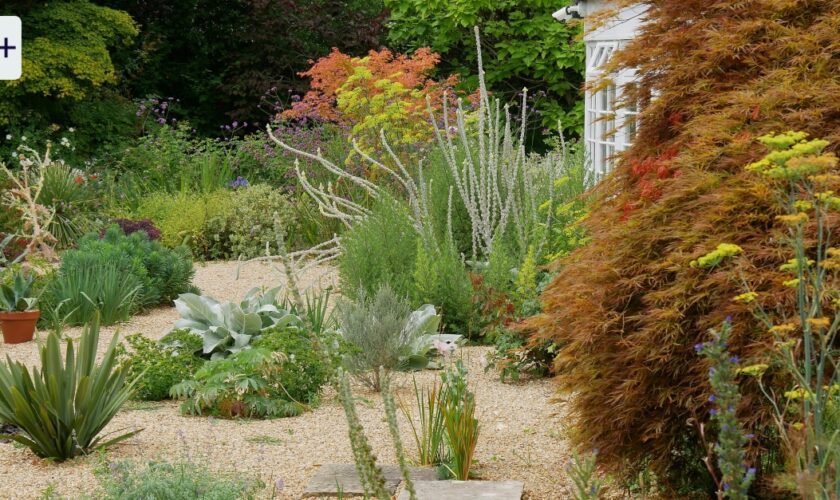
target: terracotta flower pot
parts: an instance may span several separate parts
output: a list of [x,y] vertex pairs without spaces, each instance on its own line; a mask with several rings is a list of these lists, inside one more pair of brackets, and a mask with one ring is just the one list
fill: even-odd
[[2,329],[5,344],[15,344],[30,341],[33,339],[36,323],[40,316],[40,310],[33,311],[13,312],[0,312],[0,329]]

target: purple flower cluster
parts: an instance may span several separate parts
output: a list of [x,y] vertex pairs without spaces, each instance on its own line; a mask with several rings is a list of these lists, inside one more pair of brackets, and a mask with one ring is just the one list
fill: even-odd
[[228,186],[232,189],[245,188],[249,186],[248,180],[241,176],[237,176],[233,181],[228,182]]
[[707,360],[710,365],[709,372],[709,380],[713,393],[707,400],[714,405],[709,411],[712,422],[718,426],[719,432],[713,449],[717,457],[717,465],[722,477],[718,480],[719,493],[726,492],[725,497],[732,499],[747,499],[750,486],[755,475],[756,470],[745,463],[747,443],[753,436],[744,432],[738,419],[736,411],[741,398],[737,375],[740,361],[739,357],[728,352],[728,341],[732,327],[729,316],[719,330],[712,330],[712,340],[695,345],[695,350]]
[[164,125],[168,124],[173,125],[177,122],[177,118],[170,116],[174,104],[180,102],[180,99],[169,97],[165,99],[161,98],[153,97],[138,101],[138,107],[135,114],[137,118],[141,119],[144,130],[146,123],[155,123],[159,125]]

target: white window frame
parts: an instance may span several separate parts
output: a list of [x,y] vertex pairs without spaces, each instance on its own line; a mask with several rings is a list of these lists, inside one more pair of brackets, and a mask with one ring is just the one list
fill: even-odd
[[587,62],[586,81],[592,83],[607,75],[610,81],[597,91],[587,90],[585,97],[585,129],[584,138],[591,168],[596,178],[601,178],[614,167],[615,156],[629,147],[634,139],[638,109],[625,107],[616,109],[616,102],[621,102],[624,88],[635,80],[635,71],[623,70],[617,74],[605,75],[603,69],[614,53],[622,48],[623,42],[616,40],[593,40],[586,43]]

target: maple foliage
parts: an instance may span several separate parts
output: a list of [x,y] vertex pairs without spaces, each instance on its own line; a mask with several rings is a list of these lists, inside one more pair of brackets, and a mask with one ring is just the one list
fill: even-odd
[[[767,133],[800,130],[829,141],[835,149],[840,142],[840,3],[833,0],[755,0],[738,2],[699,0],[627,0],[621,4],[643,3],[648,8],[642,31],[610,62],[611,69],[636,68],[638,80],[626,89],[626,101],[643,103],[636,142],[620,159],[616,168],[596,189],[596,203],[585,223],[590,235],[589,243],[556,263],[563,268],[542,297],[544,313],[525,322],[534,343],[552,340],[562,346],[553,366],[561,387],[573,393],[569,408],[579,425],[572,435],[576,445],[600,449],[599,464],[630,479],[647,463],[666,488],[694,476],[705,477],[700,460],[704,453],[696,426],[709,416],[708,367],[694,354],[693,345],[708,340],[707,331],[731,315],[734,321],[730,350],[743,359],[767,359],[774,345],[746,307],[731,300],[742,291],[742,277],[734,267],[701,272],[688,264],[725,240],[745,249],[739,267],[761,293],[768,309],[784,309],[794,303],[779,268],[786,260],[777,206],[770,191],[743,168],[765,154],[756,138]],[[760,475],[773,466],[771,450],[778,450],[767,402],[754,382],[744,381],[738,415],[757,437],[751,441],[750,457],[771,457],[760,463]],[[774,374],[768,371],[763,383],[773,385]],[[759,479],[753,487],[761,489],[769,482]]]
[[387,49],[371,51],[364,57],[352,57],[335,49],[327,56],[316,61],[310,69],[299,74],[311,80],[311,89],[298,101],[279,116],[284,119],[312,118],[350,126],[352,133],[364,147],[375,150],[381,128],[387,131],[389,140],[397,144],[412,144],[431,140],[433,131],[427,109],[427,97],[436,113],[440,111],[445,95],[453,102],[458,78],[453,75],[439,82],[431,77],[440,59],[438,55],[425,48],[420,48],[413,55],[395,54]]

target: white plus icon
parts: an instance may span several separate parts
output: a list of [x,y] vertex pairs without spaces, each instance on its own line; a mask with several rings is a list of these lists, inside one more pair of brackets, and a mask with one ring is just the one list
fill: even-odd
[[20,78],[22,73],[22,27],[20,18],[16,16],[0,16],[0,80],[15,80]]

